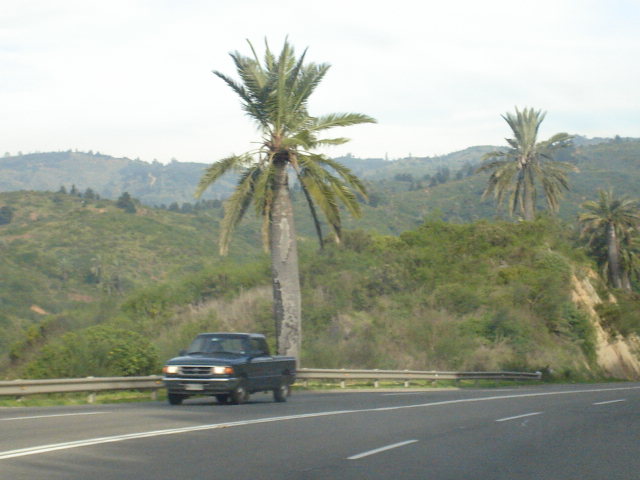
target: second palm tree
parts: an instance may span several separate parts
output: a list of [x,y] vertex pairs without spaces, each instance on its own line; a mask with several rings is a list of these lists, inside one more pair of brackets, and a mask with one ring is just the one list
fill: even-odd
[[493,193],[499,206],[510,192],[510,212],[512,216],[518,209],[526,221],[535,219],[536,199],[536,184],[541,182],[549,210],[553,212],[557,212],[562,191],[568,189],[567,172],[578,170],[574,165],[564,162],[553,161],[553,153],[571,145],[572,137],[566,133],[558,133],[546,141],[538,142],[538,131],[546,113],[529,108],[520,111],[516,108],[516,114],[508,113],[503,117],[513,132],[514,138],[506,138],[510,148],[505,151],[495,151],[487,153],[483,158],[488,161],[479,168],[478,172],[491,172],[487,187],[483,194],[483,198]]

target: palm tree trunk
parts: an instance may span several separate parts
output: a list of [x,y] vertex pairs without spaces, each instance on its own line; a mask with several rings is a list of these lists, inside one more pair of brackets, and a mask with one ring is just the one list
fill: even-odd
[[523,199],[524,219],[527,221],[531,221],[535,220],[535,188],[533,185],[533,179],[531,178],[531,174],[529,170],[530,167],[527,167],[524,172],[524,194]]
[[620,264],[620,254],[617,237],[614,225],[610,224],[608,228],[607,237],[608,255],[609,271],[612,283],[615,288],[622,288],[622,282]]
[[294,225],[293,210],[288,185],[286,162],[275,160],[276,174],[274,197],[270,225],[270,250],[271,254],[274,307],[274,314],[276,322],[277,344],[278,354],[283,355],[294,356],[299,360],[301,345],[301,299],[296,235]]
[[524,198],[524,219],[527,221],[531,221],[535,220],[535,216],[534,201],[531,192],[527,191]]

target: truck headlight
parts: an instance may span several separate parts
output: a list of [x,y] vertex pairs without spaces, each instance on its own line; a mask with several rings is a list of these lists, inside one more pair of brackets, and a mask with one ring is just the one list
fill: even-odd
[[216,366],[212,368],[214,374],[215,374],[224,375],[222,374],[232,375],[234,372],[233,367],[225,366]]
[[168,374],[174,374],[178,373],[179,369],[179,366],[175,365],[165,365],[163,368],[163,373]]

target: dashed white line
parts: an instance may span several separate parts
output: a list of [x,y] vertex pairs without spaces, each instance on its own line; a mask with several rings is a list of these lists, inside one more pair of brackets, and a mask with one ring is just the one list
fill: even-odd
[[16,417],[4,418],[0,418],[0,421],[7,421],[26,420],[47,418],[62,417],[72,416],[95,415],[106,414],[110,412],[83,412],[81,413],[57,414],[44,415],[30,416]]
[[593,405],[603,405],[615,403],[626,402],[626,399],[619,399],[615,400],[605,401],[593,403]]
[[347,458],[349,460],[355,460],[393,449],[418,442],[418,440],[409,440],[401,442],[381,447],[371,450],[354,455]]
[[544,412],[530,412],[532,413],[528,413],[520,415],[509,417],[498,419],[494,421],[498,422],[503,422],[527,417],[539,415],[543,413]]

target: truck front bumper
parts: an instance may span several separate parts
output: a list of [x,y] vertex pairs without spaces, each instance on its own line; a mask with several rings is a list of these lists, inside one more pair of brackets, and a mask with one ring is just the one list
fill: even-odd
[[196,378],[174,377],[164,377],[163,382],[167,389],[168,393],[188,395],[211,395],[229,393],[233,391],[240,383],[240,379],[235,377],[213,378]]

